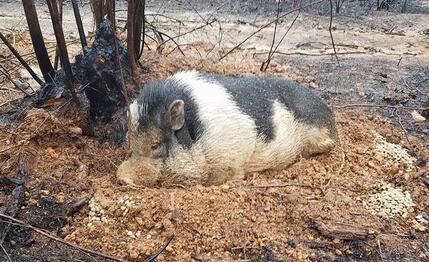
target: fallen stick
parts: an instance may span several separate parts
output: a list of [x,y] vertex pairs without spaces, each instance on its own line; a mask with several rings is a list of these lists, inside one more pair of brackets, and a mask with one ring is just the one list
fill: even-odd
[[43,230],[30,225],[18,219],[16,219],[8,215],[2,214],[0,214],[0,217],[14,222],[16,223],[12,223],[8,221],[2,221],[4,222],[23,227],[28,228],[48,238],[61,243],[79,250],[83,252],[101,257],[109,259],[115,261],[124,262],[128,262],[128,261],[120,258],[109,255],[104,254],[93,250],[78,246],[78,245],[68,242],[62,239],[52,235],[50,233],[46,232]]
[[337,105],[333,107],[337,108],[341,108],[356,107],[369,107],[388,108],[399,109],[416,110],[429,110],[429,106],[427,107],[418,107],[400,106],[388,105],[370,104],[346,104],[344,105]]
[[146,259],[145,262],[151,262],[155,260],[167,247],[174,238],[175,237],[173,234],[172,236],[168,238],[164,245],[153,255]]
[[25,68],[30,74],[33,78],[38,84],[43,85],[44,83],[37,75],[34,71],[23,58],[18,52],[9,42],[5,36],[0,32],[0,38],[13,54]]
[[271,184],[267,185],[239,185],[231,187],[232,188],[243,188],[256,189],[260,189],[277,188],[296,187],[301,187],[305,188],[316,189],[314,186],[302,184]]
[[[6,204],[5,214],[11,217],[15,217],[20,209],[20,203],[23,198],[24,194],[24,186],[25,180],[28,174],[23,165],[22,160],[20,160],[18,166],[18,172],[20,179],[9,197]],[[7,223],[0,223],[0,246],[2,246],[5,239],[10,229],[11,225]]]

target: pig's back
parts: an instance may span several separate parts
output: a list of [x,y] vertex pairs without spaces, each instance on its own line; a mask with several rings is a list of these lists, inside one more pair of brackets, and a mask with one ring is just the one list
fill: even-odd
[[292,112],[295,119],[310,126],[315,126],[321,128],[327,128],[332,131],[332,136],[336,135],[334,119],[331,111],[321,98],[306,86],[297,83],[286,79],[267,77],[245,76],[226,76],[208,73],[203,73],[203,77],[215,82],[224,87],[232,97],[242,111],[254,119],[257,129],[258,135],[268,141],[273,140],[274,130],[272,118],[273,116],[273,106],[276,101]]
[[192,71],[176,74],[173,79],[183,84],[190,94],[197,106],[199,119],[204,130],[196,143],[196,147],[205,152],[207,162],[212,164],[211,168],[216,169],[216,165],[240,172],[256,171],[271,168],[280,168],[288,165],[303,151],[304,147],[313,147],[315,152],[319,150],[319,146],[331,142],[330,137],[335,136],[335,130],[332,113],[319,97],[306,87],[285,79],[245,76],[226,76]]

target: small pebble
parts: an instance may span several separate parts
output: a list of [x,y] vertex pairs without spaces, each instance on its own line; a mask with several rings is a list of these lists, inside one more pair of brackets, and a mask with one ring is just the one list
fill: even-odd
[[295,240],[292,239],[287,241],[288,246],[292,248],[296,248],[297,244]]

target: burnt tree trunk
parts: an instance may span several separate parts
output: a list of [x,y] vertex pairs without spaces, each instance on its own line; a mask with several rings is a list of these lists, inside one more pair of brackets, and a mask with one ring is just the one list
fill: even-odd
[[51,82],[55,77],[55,72],[54,68],[53,68],[46,49],[42,33],[40,27],[39,23],[36,9],[34,5],[33,0],[24,0],[22,1],[29,30],[33,45],[36,57],[41,71],[46,82]]
[[103,1],[105,0],[91,0],[91,3],[93,14],[96,27],[96,29],[99,29],[99,26],[102,21],[103,17],[103,12],[104,10],[103,5]]
[[67,46],[66,45],[63,30],[61,24],[61,20],[56,0],[47,0],[49,10],[52,20],[53,27],[56,39],[58,52],[60,57],[61,64],[64,71],[65,80],[65,84],[67,88],[70,92],[73,100],[76,104],[79,104],[74,88],[73,75],[68,56]]
[[126,129],[126,102],[125,97],[122,91],[121,74],[120,69],[116,61],[115,40],[118,47],[119,61],[121,65],[126,86],[130,86],[132,82],[127,50],[123,43],[117,38],[112,30],[112,26],[110,21],[106,19],[101,22],[96,33],[95,40],[91,47],[87,48],[85,54],[77,56],[74,68],[76,77],[83,87],[85,86],[84,92],[89,102],[89,118],[92,131],[94,135],[123,141]]
[[[128,0],[127,26],[127,41],[128,57],[131,69],[133,80],[134,78],[135,84],[140,82],[139,78],[138,62],[139,50],[136,45],[136,41],[140,41],[141,38],[136,35],[141,34],[141,26],[137,25],[136,21],[139,21],[138,14],[138,8],[140,0]],[[136,32],[139,30],[140,28],[140,32]]]
[[134,35],[134,39],[135,41],[134,46],[136,54],[136,57],[137,61],[140,56],[140,51],[143,35],[144,37],[144,9],[145,1],[143,0],[137,0],[136,7],[135,17],[134,22],[135,26]]
[[80,13],[78,5],[77,0],[72,0],[72,2],[73,10],[77,26],[81,44],[83,52],[85,52],[85,50],[88,44],[87,43],[85,34],[84,30]]
[[[127,87],[135,87],[139,82],[139,74],[141,70],[138,58],[141,53],[141,41],[144,28],[144,0],[128,0],[128,17],[127,46],[116,37],[115,20],[115,0],[90,0],[97,26],[94,42],[89,46],[86,40],[76,0],[72,0],[73,9],[78,27],[83,52],[75,57],[75,63],[70,64],[58,9],[57,0],[47,0],[56,38],[62,68],[55,72],[51,64],[44,45],[34,6],[32,0],[23,0],[29,25],[31,28],[33,43],[43,73],[51,76],[45,76],[52,82],[44,84],[33,101],[33,105],[37,107],[44,107],[63,102],[68,101],[72,98],[81,104],[77,109],[86,116],[88,125],[82,127],[87,134],[117,141],[124,141],[127,127],[127,119],[126,115],[128,98],[127,93]],[[103,19],[104,13],[114,21]]]

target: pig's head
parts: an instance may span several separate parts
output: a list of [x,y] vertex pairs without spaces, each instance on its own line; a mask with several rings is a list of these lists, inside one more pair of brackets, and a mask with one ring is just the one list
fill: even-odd
[[117,176],[119,180],[128,184],[152,185],[156,179],[155,176],[159,178],[165,168],[165,164],[172,148],[177,145],[177,139],[174,133],[183,128],[185,122],[184,101],[173,94],[164,94],[152,89],[157,87],[148,86],[143,88],[138,99],[130,105],[130,120],[131,124],[128,133],[132,154],[131,158],[123,163],[118,169]]

